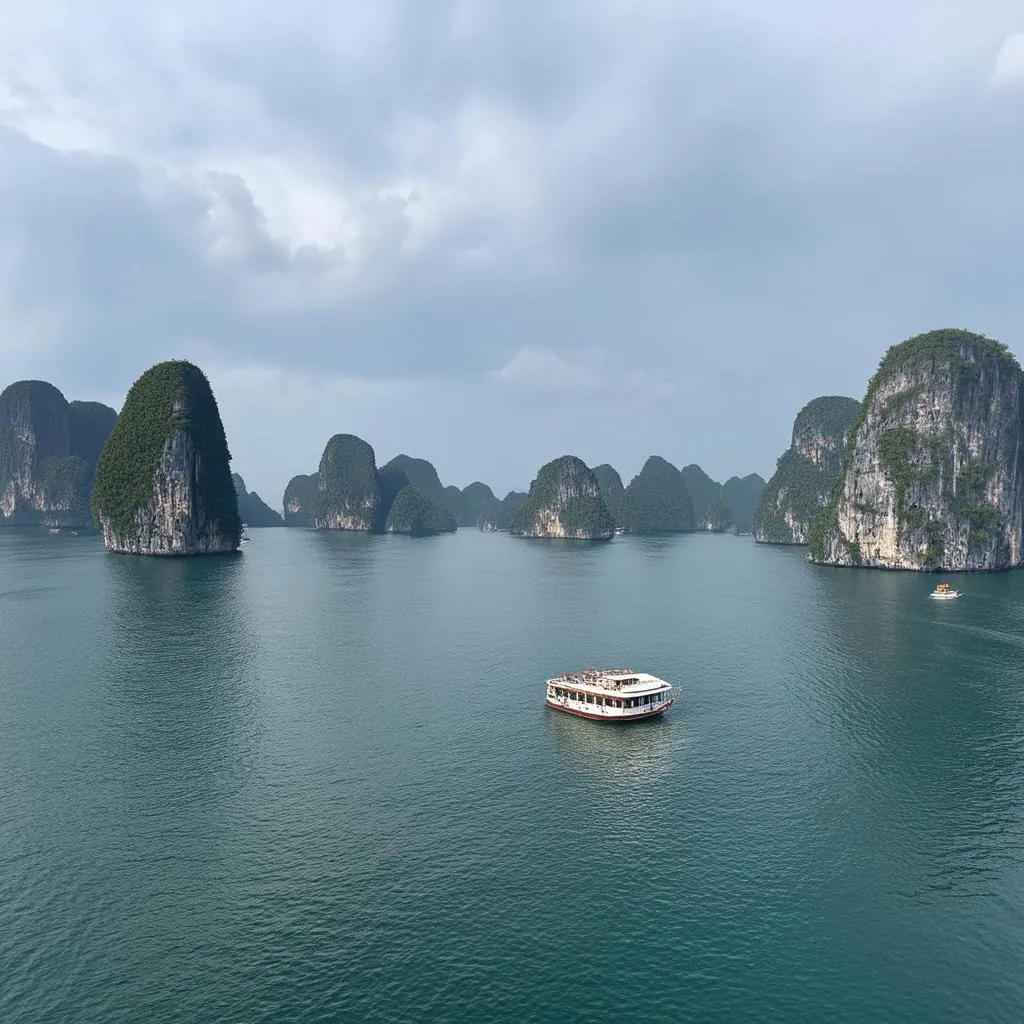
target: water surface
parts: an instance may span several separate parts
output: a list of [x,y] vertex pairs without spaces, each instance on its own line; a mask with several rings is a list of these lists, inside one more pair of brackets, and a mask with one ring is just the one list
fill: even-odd
[[[928,602],[933,576],[812,568],[798,549],[771,549],[729,536],[625,537],[594,548],[468,532],[429,540],[257,529],[238,558],[163,561],[104,554],[97,539],[0,530],[0,1021],[34,1022],[307,1021],[1014,1021],[1024,1020],[1024,575],[964,576],[960,602]],[[591,663],[650,670],[680,686],[681,701],[662,719],[622,726],[579,720],[543,708],[543,679]]]

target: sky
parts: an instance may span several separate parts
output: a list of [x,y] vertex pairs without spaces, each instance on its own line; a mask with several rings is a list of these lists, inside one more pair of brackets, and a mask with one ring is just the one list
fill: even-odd
[[1024,8],[1019,0],[869,0],[840,5],[804,0],[328,0],[180,0],[0,3],[0,385],[22,378],[49,379],[68,397],[120,404],[131,383],[155,361],[189,358],[205,369],[218,400],[237,472],[275,508],[291,475],[314,471],[328,437],[340,431],[364,436],[382,464],[399,452],[432,460],[445,484],[485,480],[499,493],[527,487],[541,464],[564,453],[615,465],[627,483],[650,454],[702,466],[714,477],[772,472],[800,406],[821,393],[859,396],[887,346],[933,327],[962,327],[998,338],[1024,357]]

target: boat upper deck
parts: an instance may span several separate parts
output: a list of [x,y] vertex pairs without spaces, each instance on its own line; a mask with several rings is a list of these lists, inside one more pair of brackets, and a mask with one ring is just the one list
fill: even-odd
[[574,673],[568,673],[548,680],[548,685],[577,688],[595,693],[619,693],[632,695],[651,693],[671,689],[671,685],[659,678],[648,673],[634,671],[627,669],[588,669]]

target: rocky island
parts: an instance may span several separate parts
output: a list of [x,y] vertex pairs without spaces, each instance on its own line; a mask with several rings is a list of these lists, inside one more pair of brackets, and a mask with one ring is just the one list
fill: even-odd
[[859,414],[861,406],[855,399],[841,396],[822,396],[812,400],[799,411],[794,423],[790,448],[778,459],[776,470],[764,490],[754,518],[754,536],[757,543],[804,545],[808,543],[811,530],[822,510],[842,465],[846,433]]
[[207,379],[200,369],[187,361],[167,361],[148,369],[131,387],[118,420],[104,446],[97,467],[91,503],[108,551],[147,555],[200,555],[233,552],[239,547],[241,528],[237,499],[230,471],[230,456],[217,404]]
[[417,488],[411,485],[407,485],[399,490],[390,506],[385,521],[385,532],[420,537],[436,535],[443,532],[455,532],[457,525],[455,519],[448,511],[429,499]]
[[233,474],[232,478],[238,502],[239,516],[242,522],[248,526],[257,527],[283,527],[285,524],[281,514],[269,507],[256,492],[248,492],[243,478],[238,474]]
[[695,528],[691,500],[681,473],[676,467],[661,457],[652,455],[646,461],[640,472],[625,489],[621,511],[616,523],[631,533],[689,532]]
[[699,465],[689,464],[679,471],[690,499],[693,512],[694,528],[699,531],[714,532],[723,532],[732,525],[732,515],[721,499],[722,485],[711,478]]
[[946,329],[917,336],[889,349],[869,384],[859,416],[848,432],[840,474],[810,537],[810,558],[819,564],[917,570],[994,570],[1021,566],[1024,561],[1024,424],[1022,420],[1024,381],[1020,366],[1005,345],[968,331]]
[[598,484],[601,497],[617,525],[622,525],[622,511],[625,498],[625,489],[620,474],[610,464],[604,463],[593,468],[593,472]]
[[292,478],[286,487],[283,499],[285,526],[313,527],[313,506],[319,483],[317,473],[309,475],[300,474]]
[[[425,460],[399,456],[378,470],[374,450],[365,440],[350,434],[336,434],[328,441],[316,475],[293,478],[285,492],[285,512],[288,525],[303,525],[306,513],[316,529],[345,530],[378,533],[402,533],[417,537],[455,531],[458,523],[448,510],[449,497],[441,485],[433,466]],[[410,471],[421,486],[413,486],[409,477]],[[425,494],[424,487],[434,498]]]
[[728,512],[731,526],[740,534],[750,534],[753,530],[753,520],[766,484],[765,480],[757,472],[742,477],[732,476],[721,486],[720,502]]
[[318,529],[373,531],[386,514],[380,511],[382,492],[373,449],[367,442],[351,434],[336,434],[330,438],[323,452],[317,474],[317,489],[314,495],[312,517],[314,526]]
[[0,524],[82,528],[91,525],[90,497],[97,458],[118,416],[113,409],[96,402],[68,402],[57,388],[45,381],[19,381],[6,388],[0,395]]
[[578,540],[608,540],[614,535],[614,521],[600,496],[599,488],[593,472],[577,457],[567,455],[544,464],[533,482],[527,497],[515,512],[509,531],[513,535],[531,538],[562,538]]
[[460,497],[458,523],[459,527],[482,527],[489,522],[493,523],[501,504],[489,486],[476,480],[463,489],[460,493]]

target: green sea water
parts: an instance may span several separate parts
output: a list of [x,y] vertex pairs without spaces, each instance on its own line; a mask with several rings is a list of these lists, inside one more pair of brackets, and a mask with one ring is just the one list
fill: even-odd
[[[0,530],[0,1020],[12,1024],[319,1021],[586,1022],[654,1021],[1021,1022],[1024,1009],[1024,573],[960,577],[961,601],[929,602],[934,576],[813,568],[800,550],[767,548],[729,536],[625,537],[594,547],[467,532],[427,540],[257,529],[239,557],[166,561],[107,555],[95,537],[74,537]],[[546,676],[602,662],[655,672],[678,686],[680,701],[663,719],[625,725],[585,721],[543,708]]]

